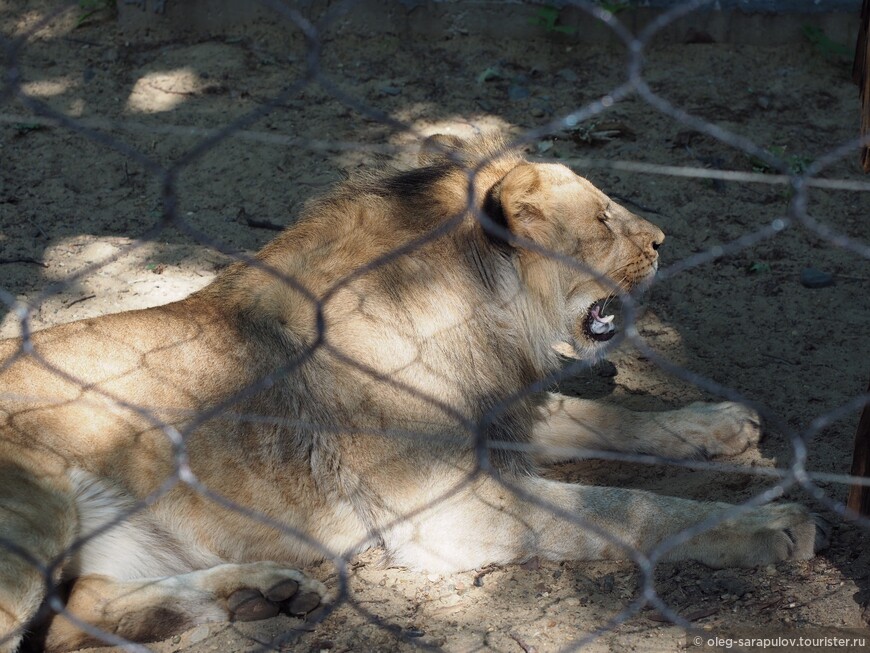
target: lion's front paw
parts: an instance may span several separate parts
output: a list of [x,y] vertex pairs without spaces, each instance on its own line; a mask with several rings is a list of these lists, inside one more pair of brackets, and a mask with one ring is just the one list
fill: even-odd
[[691,441],[698,446],[697,454],[703,457],[736,455],[757,444],[761,437],[761,420],[757,412],[749,407],[733,402],[712,403],[696,402],[678,411],[680,424],[679,428],[691,437]]
[[817,542],[827,546],[827,534],[819,538],[820,532],[818,517],[799,504],[774,504],[749,514],[739,527],[747,529],[749,549],[746,553],[750,556],[751,564],[768,564],[789,559],[804,560],[812,558],[816,551]]
[[784,503],[764,506],[721,524],[701,537],[707,542],[706,553],[710,556],[702,561],[715,567],[738,566],[763,566],[786,560],[808,560],[828,545],[831,525],[799,504]]
[[205,583],[218,601],[225,605],[229,620],[235,621],[252,621],[270,618],[282,613],[300,617],[305,616],[327,601],[325,587],[319,582],[308,577],[299,571],[286,568],[271,562],[260,562],[240,565],[222,565],[208,570],[209,577]]

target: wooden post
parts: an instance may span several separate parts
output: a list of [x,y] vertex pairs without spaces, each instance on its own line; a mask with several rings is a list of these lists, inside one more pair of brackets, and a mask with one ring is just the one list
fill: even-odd
[[[859,31],[852,73],[854,82],[859,85],[862,108],[861,135],[870,135],[870,0],[864,0],[861,13]],[[862,148],[861,159],[862,165],[865,172],[870,172],[870,143]]]
[[[851,475],[858,477],[870,477],[870,404],[866,404],[862,412],[855,438]],[[870,516],[870,486],[853,485],[850,489],[847,505],[850,509],[863,516]],[[870,385],[867,390],[870,392]]]

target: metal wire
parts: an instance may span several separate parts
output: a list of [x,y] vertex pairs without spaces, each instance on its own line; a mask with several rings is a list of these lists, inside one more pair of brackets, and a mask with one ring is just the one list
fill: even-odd
[[[577,651],[650,605],[675,624],[690,629],[692,624],[672,609],[657,593],[654,573],[659,560],[675,547],[733,517],[774,500],[792,486],[801,486],[820,504],[870,530],[870,520],[852,514],[818,485],[822,483],[870,485],[870,479],[807,470],[807,456],[817,433],[870,404],[868,393],[843,398],[842,406],[818,415],[806,428],[794,428],[773,411],[740,392],[667,359],[644,339],[637,328],[638,304],[632,295],[621,298],[626,325],[620,341],[630,344],[662,370],[711,395],[755,406],[766,420],[788,439],[793,457],[789,465],[764,469],[721,462],[674,460],[659,456],[576,449],[559,450],[559,455],[752,475],[769,483],[763,491],[721,513],[667,538],[647,553],[633,549],[614,534],[542,500],[494,473],[488,457],[494,449],[536,451],[534,445],[489,442],[485,436],[487,423],[493,422],[514,402],[545,389],[587,367],[588,363],[574,363],[492,407],[478,424],[436,397],[420,396],[398,380],[361,364],[329,344],[323,316],[324,305],[353,281],[457,229],[465,214],[443,222],[437,229],[378,258],[338,280],[319,299],[301,282],[195,228],[179,211],[179,175],[221,144],[233,139],[282,146],[303,146],[310,151],[364,151],[373,156],[396,153],[394,147],[253,131],[253,123],[276,111],[287,111],[286,102],[313,87],[367,119],[381,123],[395,132],[422,138],[420,131],[339,88],[323,72],[324,33],[356,4],[351,0],[333,4],[321,20],[312,21],[288,2],[262,0],[287,26],[303,34],[306,50],[303,73],[272,98],[248,112],[213,129],[140,123],[135,121],[71,117],[25,91],[19,64],[34,35],[77,5],[61,5],[19,37],[3,43],[3,84],[0,88],[0,108],[17,102],[31,113],[0,112],[0,124],[28,123],[54,126],[113,151],[142,167],[160,186],[160,215],[149,230],[103,261],[86,266],[45,288],[25,305],[0,286],[0,303],[17,317],[22,337],[19,349],[0,371],[26,358],[84,390],[85,384],[42,357],[31,344],[33,308],[90,274],[135,251],[172,227],[199,245],[228,255],[280,280],[313,306],[318,334],[305,352],[224,402],[183,419],[188,424],[182,432],[165,422],[166,406],[132,404],[90,385],[86,389],[137,415],[164,434],[172,446],[175,470],[151,495],[86,537],[78,538],[71,547],[46,565],[18,544],[0,535],[0,553],[25,560],[44,575],[49,607],[106,643],[134,651],[148,650],[84,622],[68,611],[52,579],[66,559],[91,539],[144,510],[181,483],[221,506],[259,521],[310,546],[335,566],[338,586],[335,603],[320,618],[340,606],[348,606],[382,629],[401,636],[401,628],[366,609],[348,588],[348,563],[341,551],[333,551],[310,536],[271,517],[232,502],[197,479],[187,460],[187,440],[198,427],[215,417],[264,426],[304,429],[304,421],[239,412],[235,407],[301,367],[321,348],[351,368],[390,389],[399,389],[442,410],[477,439],[478,466],[473,473],[430,505],[456,495],[483,475],[492,475],[506,490],[567,521],[573,521],[623,549],[640,571],[640,591],[633,601],[594,631],[564,648]],[[602,4],[580,0],[564,2],[603,23],[626,48],[626,69],[609,92],[520,135],[510,146],[520,147],[608,112],[615,104],[628,98],[640,99],[652,110],[763,163],[771,173],[724,170],[588,157],[559,160],[570,166],[689,178],[784,186],[793,193],[787,212],[758,228],[674,262],[659,272],[656,283],[684,275],[700,266],[801,228],[861,259],[870,259],[870,245],[838,231],[808,210],[809,195],[820,188],[868,193],[870,182],[819,176],[834,164],[858,153],[869,137],[838,144],[795,173],[786,160],[749,139],[689,113],[654,92],[644,77],[647,49],[655,36],[680,18],[711,5],[715,0],[689,0],[657,15],[636,37]],[[109,132],[181,135],[200,139],[168,167]],[[587,273],[584,263],[560,256],[528,241],[519,244]],[[517,238],[482,214],[477,217],[488,231],[515,242]],[[422,434],[393,428],[372,435],[414,439]],[[474,211],[473,179],[480,169],[469,170],[467,209]],[[365,436],[367,431],[334,424],[335,431]],[[360,546],[376,540],[376,533],[369,533]],[[15,633],[0,633],[0,646]],[[3,393],[2,397],[22,402],[23,397]],[[396,524],[415,515],[396,515]]]

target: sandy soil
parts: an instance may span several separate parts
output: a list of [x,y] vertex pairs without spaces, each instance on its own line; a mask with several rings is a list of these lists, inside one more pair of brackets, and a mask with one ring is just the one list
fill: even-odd
[[[459,32],[428,43],[391,35],[377,39],[325,37],[321,72],[352,101],[346,101],[315,83],[290,91],[269,114],[189,160],[202,135],[189,128],[216,129],[266,104],[303,75],[305,41],[290,26],[247,24],[208,39],[130,41],[99,15],[79,28],[75,10],[53,21],[30,39],[17,58],[25,92],[68,117],[92,121],[100,143],[75,130],[43,124],[16,98],[0,105],[0,298],[13,297],[32,307],[34,329],[109,312],[170,302],[204,285],[231,259],[226,252],[255,250],[275,233],[249,223],[292,223],[297,205],[349,171],[384,156],[407,158],[417,135],[378,122],[377,111],[425,133],[493,127],[518,135],[601,96],[625,79],[625,52],[571,44],[547,34],[529,43],[495,42]],[[752,470],[787,466],[793,455],[783,428],[801,429],[866,389],[870,316],[868,261],[797,226],[668,278],[655,285],[638,328],[648,344],[671,361],[761,404],[782,428],[769,428],[761,447],[728,461],[738,472],[594,461],[558,466],[553,476],[579,482],[622,485],[701,499],[747,500],[774,482]],[[324,622],[313,627],[283,618],[252,624],[203,626],[154,646],[159,651],[249,651],[272,647],[282,650],[401,651],[425,645],[450,651],[494,650],[507,652],[560,650],[603,627],[639,596],[639,573],[629,563],[538,563],[438,577],[381,567],[373,551],[353,562],[350,599]],[[529,146],[533,153],[564,159],[590,159],[578,171],[665,230],[664,268],[763,228],[787,213],[788,191],[781,185],[673,177],[613,169],[606,164],[624,161],[752,172],[759,163],[630,97],[574,133],[539,139]],[[697,43],[652,46],[645,77],[653,90],[687,111],[777,151],[796,169],[856,135],[857,101],[846,63],[806,44],[777,49]],[[812,561],[755,570],[712,571],[697,564],[661,564],[656,572],[657,593],[673,609],[708,632],[817,633],[822,629],[867,628],[870,572],[866,535],[796,489],[788,496],[812,505],[835,523],[831,549]],[[667,373],[630,346],[611,355],[611,362],[568,384],[573,392],[656,411],[713,395]],[[589,651],[679,650],[685,633],[653,609],[644,609],[588,643]],[[814,189],[808,206],[813,217],[852,238],[870,241],[867,193]],[[837,474],[848,473],[857,415],[853,410],[809,440],[808,469]],[[161,225],[161,187],[142,159],[154,166],[178,166],[178,226]],[[0,4],[0,28],[7,37],[20,34],[40,17],[40,4],[18,0]],[[861,180],[854,152],[827,168],[824,177]],[[835,275],[836,284],[814,290],[800,285],[799,274],[807,266]],[[847,486],[827,480],[817,483],[828,498],[844,501]],[[3,305],[2,336],[18,334],[18,319]],[[335,570],[325,564],[310,572],[334,586]]]

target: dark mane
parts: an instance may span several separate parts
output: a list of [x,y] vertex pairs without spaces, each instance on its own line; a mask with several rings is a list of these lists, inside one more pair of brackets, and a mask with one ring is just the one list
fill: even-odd
[[380,192],[388,196],[395,196],[401,199],[428,195],[433,186],[450,174],[459,170],[461,166],[447,162],[439,163],[396,173],[382,179]]
[[458,178],[470,178],[472,171],[489,158],[490,163],[480,167],[508,170],[521,160],[519,153],[508,149],[500,136],[494,133],[481,135],[469,141],[463,142],[463,149],[448,148],[440,155],[430,152],[423,163],[409,169],[402,169],[388,165],[360,174],[351,174],[350,178],[337,189],[342,196],[352,193],[365,193],[402,200],[429,197],[435,186],[453,174]]
[[[354,171],[328,193],[306,203],[302,219],[310,217],[316,220],[330,214],[339,216],[351,206],[366,206],[360,200],[366,196],[384,201],[394,207],[388,213],[393,223],[414,233],[432,228],[441,221],[467,212],[468,196],[474,170],[474,183],[478,204],[497,225],[503,226],[504,221],[499,209],[488,192],[510,169],[523,160],[519,152],[507,149],[502,138],[490,133],[462,143],[462,148],[448,146],[441,152],[431,150],[413,167],[399,167],[385,163],[364,171]],[[488,232],[486,239],[498,243],[501,239]],[[481,207],[482,202],[488,198],[488,205]],[[337,206],[343,206],[336,215]]]

